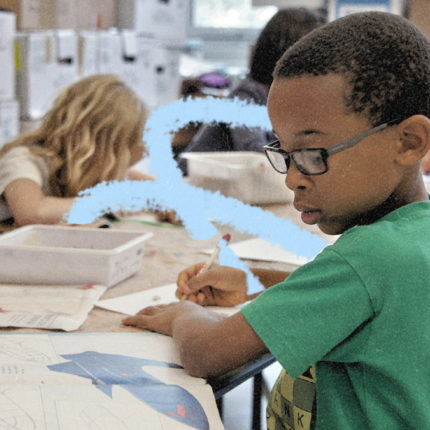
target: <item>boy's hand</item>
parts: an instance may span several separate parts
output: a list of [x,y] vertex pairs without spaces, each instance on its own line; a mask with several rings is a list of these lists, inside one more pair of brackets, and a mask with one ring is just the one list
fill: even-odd
[[182,302],[178,303],[172,303],[167,305],[153,306],[147,307],[138,312],[136,315],[121,320],[123,324],[147,329],[165,335],[172,336],[172,329],[174,320],[183,313],[189,311],[197,305],[189,302]]
[[205,263],[200,263],[189,267],[181,272],[178,276],[177,282],[178,288],[175,295],[181,300],[185,299],[204,306],[212,305],[221,306],[234,306],[242,303],[248,300],[247,291],[246,273],[238,269],[226,266],[213,265],[208,271],[198,274]]

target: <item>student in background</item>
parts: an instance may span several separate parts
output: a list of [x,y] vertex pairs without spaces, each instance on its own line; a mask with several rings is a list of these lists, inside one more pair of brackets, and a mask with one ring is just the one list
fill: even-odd
[[[306,34],[324,23],[323,17],[314,12],[301,8],[296,8],[279,10],[269,21],[260,34],[254,48],[251,58],[249,75],[238,84],[231,92],[229,98],[239,98],[258,105],[266,105],[269,88],[272,82],[272,73],[277,61],[289,46]],[[245,127],[238,127],[232,128],[222,123],[214,125],[204,125],[197,133],[183,152],[232,151],[257,151],[261,152],[264,145],[276,139],[271,131],[258,128],[249,129]],[[179,166],[185,175],[187,171],[186,159],[179,158]]]
[[[195,376],[217,375],[237,367],[269,350],[294,379],[315,363],[316,374],[316,423],[311,422],[312,403],[303,408],[295,402],[303,398],[303,385],[298,387],[285,381],[284,373],[274,386],[268,409],[268,428],[365,429],[422,429],[430,427],[430,282],[430,202],[424,186],[419,163],[430,147],[430,41],[411,22],[399,16],[380,12],[368,12],[350,15],[332,22],[304,37],[286,52],[277,65],[268,99],[268,113],[279,141],[265,149],[275,168],[286,174],[286,185],[295,192],[294,204],[304,223],[316,225],[326,234],[341,235],[333,245],[327,247],[311,261],[291,273],[286,280],[267,289],[233,316],[223,317],[189,301],[145,309],[123,322],[173,336],[185,368]],[[178,295],[185,294],[202,304],[227,301],[238,303],[247,299],[245,278],[240,270],[219,266],[198,275],[198,267],[194,266],[180,273]],[[274,271],[265,286],[279,281]]]
[[145,108],[133,92],[116,75],[95,75],[79,81],[66,88],[58,97],[51,108],[46,114],[39,128],[20,137],[0,150],[0,221],[13,220],[17,226],[36,223],[53,224],[60,222],[64,214],[70,210],[78,193],[103,181],[125,179],[130,172],[129,179],[150,179],[138,171],[129,171],[129,168],[142,158],[144,150],[142,137],[146,114]]

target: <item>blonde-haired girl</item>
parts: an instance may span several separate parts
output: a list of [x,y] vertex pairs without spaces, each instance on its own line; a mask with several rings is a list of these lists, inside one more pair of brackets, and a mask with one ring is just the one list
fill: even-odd
[[150,179],[139,172],[133,171],[128,175],[130,166],[137,162],[143,155],[144,149],[142,137],[146,114],[143,104],[118,76],[105,74],[92,76],[81,80],[68,87],[60,94],[44,117],[41,126],[37,129],[21,136],[0,150],[0,222],[12,218],[16,225],[40,223],[58,223],[70,209],[78,192],[103,181],[124,179],[127,175],[132,179]]

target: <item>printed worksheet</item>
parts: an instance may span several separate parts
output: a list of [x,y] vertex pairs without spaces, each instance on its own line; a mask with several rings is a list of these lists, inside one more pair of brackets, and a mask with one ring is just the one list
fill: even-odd
[[136,429],[167,430],[219,430],[223,429],[211,387],[202,379],[189,376],[183,369],[171,338],[159,334],[143,332],[139,333],[7,334],[0,335],[0,427],[13,429],[80,430],[132,430]]
[[[95,305],[101,308],[129,315],[134,315],[143,308],[150,306],[155,306],[167,304],[180,301],[175,294],[177,287],[175,283],[162,286],[110,299],[99,300]],[[206,308],[213,311],[227,315],[231,315],[239,311],[240,306],[233,307],[207,306]]]
[[14,285],[0,284],[0,327],[18,327],[48,329],[56,329],[70,331],[78,329],[83,323],[96,302],[106,290],[106,286],[96,285],[66,286]]

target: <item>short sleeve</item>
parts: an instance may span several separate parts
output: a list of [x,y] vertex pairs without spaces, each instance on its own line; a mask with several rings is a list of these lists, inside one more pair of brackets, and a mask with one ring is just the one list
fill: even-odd
[[43,159],[30,153],[27,147],[19,146],[11,149],[0,158],[0,195],[4,193],[5,188],[13,181],[19,179],[29,179],[35,181],[42,189],[47,181],[47,168]]
[[297,377],[311,365],[322,359],[325,355],[349,336],[361,325],[372,317],[373,311],[368,293],[359,276],[347,262],[334,251],[326,249],[312,261],[293,272],[286,281],[270,288],[241,310],[245,318],[280,363],[292,377]]

